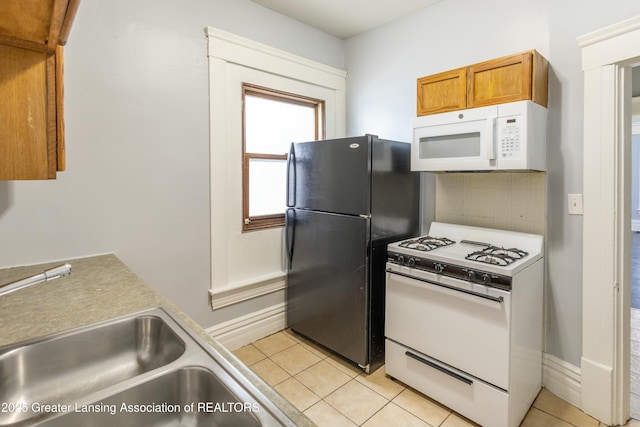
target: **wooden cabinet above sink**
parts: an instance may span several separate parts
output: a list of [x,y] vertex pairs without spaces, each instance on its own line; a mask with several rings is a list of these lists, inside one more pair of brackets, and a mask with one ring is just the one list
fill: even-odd
[[56,172],[65,169],[63,90],[63,47],[66,43],[80,0],[2,0],[0,19],[0,97],[3,101],[0,105],[0,180],[45,179],[56,178]]

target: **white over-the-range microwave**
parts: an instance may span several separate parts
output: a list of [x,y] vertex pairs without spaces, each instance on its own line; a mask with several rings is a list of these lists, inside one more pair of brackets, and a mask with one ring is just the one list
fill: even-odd
[[532,170],[546,171],[547,108],[530,101],[518,101],[509,103],[417,117],[413,121],[413,138],[411,150],[411,169],[415,171],[430,171],[435,172],[458,171]]

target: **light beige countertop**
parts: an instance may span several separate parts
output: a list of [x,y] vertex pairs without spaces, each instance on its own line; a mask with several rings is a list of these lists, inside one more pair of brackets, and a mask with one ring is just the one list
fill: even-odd
[[72,264],[72,272],[70,276],[36,284],[0,297],[0,346],[17,342],[151,308],[161,306],[174,313],[212,346],[299,426],[313,426],[313,423],[257,376],[185,314],[147,285],[121,262],[115,255],[103,255],[91,257],[60,261],[37,265],[0,269],[0,287],[5,284],[41,273],[45,270],[66,263]]

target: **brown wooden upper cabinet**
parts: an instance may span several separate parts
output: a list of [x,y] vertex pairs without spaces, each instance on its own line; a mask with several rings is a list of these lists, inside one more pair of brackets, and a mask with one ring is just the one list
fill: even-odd
[[417,115],[419,116],[523,100],[530,100],[546,107],[548,100],[548,61],[535,50],[528,51],[487,61],[461,68],[417,79]]
[[418,116],[422,115],[433,114],[462,109],[466,109],[467,89],[467,68],[459,68],[418,79],[418,90],[417,94],[418,110]]
[[81,0],[2,0],[0,19],[0,104],[0,180],[53,179],[57,171],[65,170],[64,120],[63,109],[63,47],[66,43],[73,19]]

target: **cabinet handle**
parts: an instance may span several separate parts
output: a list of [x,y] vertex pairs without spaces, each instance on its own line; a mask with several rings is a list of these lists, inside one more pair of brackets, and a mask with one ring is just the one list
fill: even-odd
[[405,355],[422,363],[427,365],[468,385],[473,385],[473,380],[459,374],[436,363],[421,357],[406,350]]

